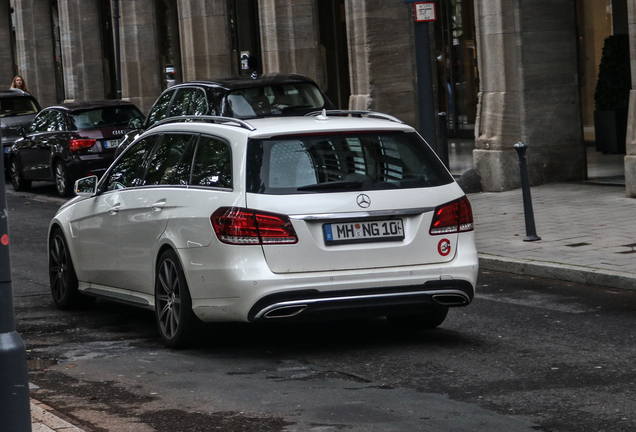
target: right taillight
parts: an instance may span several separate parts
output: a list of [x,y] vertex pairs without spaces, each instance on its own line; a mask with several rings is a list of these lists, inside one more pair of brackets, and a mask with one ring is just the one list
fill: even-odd
[[464,196],[461,198],[437,207],[431,224],[430,235],[438,235],[472,231],[474,228],[472,209],[468,197]]
[[213,213],[211,220],[216,234],[220,241],[224,243],[237,245],[256,244],[292,244],[297,243],[298,239],[290,220],[287,216],[278,214],[258,211],[244,208],[230,207],[222,207]]
[[69,142],[69,150],[72,152],[76,152],[80,150],[89,148],[93,147],[96,143],[96,139],[70,139]]

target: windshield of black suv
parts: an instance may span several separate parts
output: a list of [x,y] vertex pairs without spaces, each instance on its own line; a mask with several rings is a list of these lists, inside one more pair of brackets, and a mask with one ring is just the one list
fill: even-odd
[[0,117],[7,117],[27,115],[32,114],[36,114],[38,111],[37,107],[33,101],[26,97],[21,98],[9,99],[3,99],[0,103]]
[[233,113],[233,117],[241,119],[258,117],[282,115],[298,115],[323,108],[325,101],[320,91],[315,85],[307,83],[294,83],[243,89],[229,92],[227,99]]
[[130,120],[134,118],[141,118],[143,121],[143,114],[134,106],[117,106],[113,107],[105,107],[76,112],[72,112],[70,115],[77,130],[84,130],[104,127],[117,126],[127,127]]
[[252,140],[248,143],[247,166],[247,192],[266,194],[282,194],[313,193],[434,187],[452,183],[452,177],[428,145],[415,133],[393,132],[349,132],[351,133],[317,134],[278,137],[264,140]]

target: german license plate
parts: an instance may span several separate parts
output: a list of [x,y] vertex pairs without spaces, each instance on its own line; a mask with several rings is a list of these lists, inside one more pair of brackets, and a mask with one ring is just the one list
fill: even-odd
[[117,148],[119,145],[121,141],[122,140],[105,140],[104,143],[104,148],[108,149],[111,148]]
[[353,222],[324,224],[323,228],[326,244],[329,245],[347,243],[387,241],[398,241],[404,239],[404,234],[403,223],[401,219],[360,222]]

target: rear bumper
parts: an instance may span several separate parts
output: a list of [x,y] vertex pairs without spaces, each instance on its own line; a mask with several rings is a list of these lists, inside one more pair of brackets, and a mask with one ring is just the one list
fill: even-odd
[[268,295],[259,300],[251,309],[248,315],[249,322],[270,321],[296,321],[358,317],[367,317],[417,313],[433,306],[455,307],[468,306],[474,297],[474,289],[469,281],[452,280],[440,281],[429,281],[421,285],[395,287],[383,289],[324,292],[313,290],[295,291]]

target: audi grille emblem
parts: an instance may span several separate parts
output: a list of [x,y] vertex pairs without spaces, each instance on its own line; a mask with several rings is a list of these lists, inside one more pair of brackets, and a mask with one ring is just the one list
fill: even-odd
[[359,207],[363,208],[367,208],[370,206],[371,202],[370,198],[365,194],[359,194],[356,200]]
[[127,132],[124,130],[115,130],[111,133],[113,133],[113,135],[123,135]]

